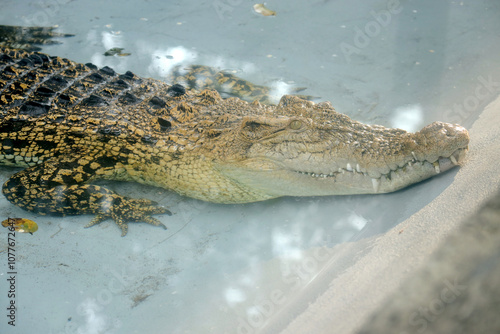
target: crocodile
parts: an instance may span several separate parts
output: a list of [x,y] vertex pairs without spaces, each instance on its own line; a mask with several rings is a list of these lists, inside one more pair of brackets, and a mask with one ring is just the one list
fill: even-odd
[[316,103],[288,95],[283,96],[277,105],[266,105],[256,101],[250,103],[234,97],[224,99],[214,90],[190,90],[181,85],[138,76],[129,71],[119,74],[109,67],[99,68],[91,63],[83,64],[37,52],[0,48],[0,165],[26,168],[10,176],[1,189],[8,200],[19,207],[40,214],[70,215],[87,214],[95,215],[86,228],[111,218],[120,228],[123,236],[127,234],[129,222],[143,222],[166,228],[154,215],[169,213],[167,209],[150,200],[123,196],[95,181],[102,180],[130,181],[165,188],[196,199],[219,203],[246,203],[286,196],[315,196],[384,193],[395,191],[438,174],[464,162],[470,139],[467,130],[459,125],[435,122],[414,133],[358,122],[336,111],[329,102]]

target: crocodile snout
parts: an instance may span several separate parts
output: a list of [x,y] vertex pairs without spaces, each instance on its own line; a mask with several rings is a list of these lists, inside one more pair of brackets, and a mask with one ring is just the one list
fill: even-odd
[[[458,150],[467,150],[470,139],[468,131],[463,126],[441,122],[434,122],[421,130],[415,134],[415,142],[417,143],[417,147],[415,151],[416,158],[421,161],[425,161],[434,162],[441,157],[447,158],[453,155]],[[464,155],[460,155],[462,158]]]

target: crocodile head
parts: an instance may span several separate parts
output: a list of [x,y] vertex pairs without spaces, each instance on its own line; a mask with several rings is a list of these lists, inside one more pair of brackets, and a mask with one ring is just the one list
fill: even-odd
[[[266,107],[264,113],[252,113],[239,119],[239,125],[217,139],[225,142],[225,148],[214,162],[214,166],[225,178],[229,178],[244,191],[252,192],[258,200],[284,196],[310,196],[379,193],[392,192],[440,173],[457,165],[463,160],[469,141],[468,131],[460,126],[437,121],[415,133],[373,125],[366,125],[352,120],[346,116],[336,112],[328,102],[316,104],[291,96],[284,96],[277,107]],[[226,198],[223,202],[232,202]]]

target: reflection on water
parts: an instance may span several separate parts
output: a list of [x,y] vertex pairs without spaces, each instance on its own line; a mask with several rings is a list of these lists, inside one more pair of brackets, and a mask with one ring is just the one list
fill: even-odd
[[424,126],[423,121],[423,111],[421,105],[417,104],[413,105],[409,105],[397,108],[394,112],[393,118],[391,120],[391,126],[395,128],[399,128],[411,132],[415,132],[420,130]]
[[[202,90],[206,88],[217,89],[223,97],[230,97],[235,96],[251,102],[257,98],[264,103],[277,104],[283,95],[296,94],[306,88],[298,88],[293,82],[277,79],[267,82],[267,86],[259,86],[240,78],[250,77],[259,71],[254,63],[230,58],[219,55],[208,55],[200,56],[194,47],[190,49],[181,45],[173,46],[164,48],[152,43],[142,42],[134,57],[142,60],[141,67],[147,70],[147,75],[171,83],[178,83],[195,90]],[[87,42],[92,45],[102,45],[104,50],[110,50],[122,47],[128,56],[129,52],[126,32],[109,30],[108,26],[102,30],[94,29],[87,33]],[[129,71],[131,64],[131,58],[118,55],[111,57],[100,51],[96,51],[91,56],[91,62],[100,67],[109,66],[121,72]],[[312,100],[315,97],[304,95],[300,95]]]
[[196,64],[198,56],[196,52],[188,50],[184,47],[180,46],[177,46],[163,50],[155,49],[151,54],[151,64],[147,68],[150,73],[155,73],[165,78],[171,75],[171,72],[175,69],[173,68],[179,67],[181,71],[185,71],[180,75],[184,75],[187,73],[189,65]]

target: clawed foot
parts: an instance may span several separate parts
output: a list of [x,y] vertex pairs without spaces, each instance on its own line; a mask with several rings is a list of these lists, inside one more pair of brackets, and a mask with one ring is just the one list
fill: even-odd
[[84,227],[87,228],[96,225],[109,218],[113,219],[122,231],[121,237],[126,235],[128,231],[128,223],[133,222],[144,222],[153,225],[163,227],[164,230],[168,228],[156,218],[150,216],[154,214],[166,214],[171,215],[170,211],[163,207],[158,205],[156,202],[145,199],[134,199],[119,197],[114,201],[112,206],[104,212],[98,212],[93,220]]

